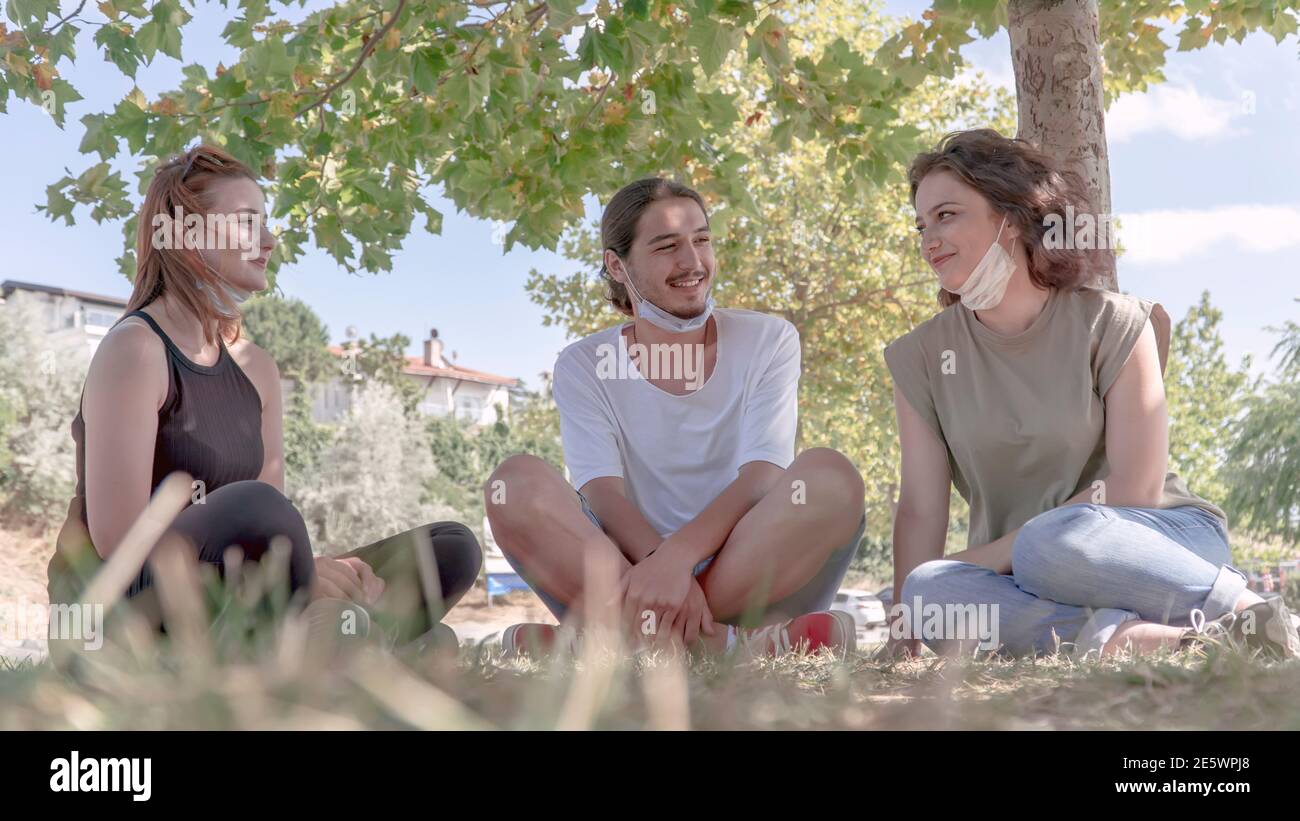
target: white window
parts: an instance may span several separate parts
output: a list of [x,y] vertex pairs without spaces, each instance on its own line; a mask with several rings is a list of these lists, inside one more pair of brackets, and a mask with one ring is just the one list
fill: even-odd
[[472,421],[478,421],[482,414],[483,408],[483,403],[481,397],[468,394],[460,394],[458,393],[456,397],[456,414],[458,418],[465,419]]
[[118,320],[119,315],[111,312],[87,308],[84,313],[84,323],[89,326],[110,327]]

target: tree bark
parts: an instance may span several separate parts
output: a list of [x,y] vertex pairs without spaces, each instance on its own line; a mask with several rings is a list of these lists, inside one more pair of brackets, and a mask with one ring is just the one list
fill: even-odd
[[[1105,128],[1098,9],[1096,0],[1010,0],[1008,11],[1010,36],[1018,105],[1018,136],[1037,146],[1084,179],[1089,197],[1088,212],[1094,215],[1110,214],[1110,182]],[[1117,285],[1112,257],[1108,272],[1101,276],[1096,284],[1114,291]]]
[[[1097,0],[1009,0],[1008,21],[1018,106],[1018,136],[1037,146],[1085,180],[1088,196],[1087,211],[1100,221],[1101,215],[1111,215],[1110,177],[1104,113],[1103,74]],[[1167,361],[1171,329],[1170,317],[1158,303],[1150,315],[1156,333],[1162,371]],[[1106,268],[1092,284],[1110,290],[1119,290],[1113,252],[1106,255]]]

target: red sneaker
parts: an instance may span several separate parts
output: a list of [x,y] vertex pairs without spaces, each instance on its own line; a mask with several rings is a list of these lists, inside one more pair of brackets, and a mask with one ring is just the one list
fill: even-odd
[[780,656],[790,652],[816,653],[824,648],[829,648],[841,656],[856,651],[856,625],[851,615],[842,611],[820,611],[799,616],[788,621],[753,629],[736,629],[737,644],[755,655]]
[[565,633],[559,626],[543,623],[519,623],[508,626],[502,634],[502,647],[507,657],[524,656],[540,658],[550,654],[564,646],[572,654],[576,652],[576,636],[570,631]]

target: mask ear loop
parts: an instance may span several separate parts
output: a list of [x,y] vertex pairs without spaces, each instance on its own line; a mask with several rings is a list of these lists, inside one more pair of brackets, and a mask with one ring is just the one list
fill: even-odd
[[[625,285],[631,292],[637,304],[643,301],[649,302],[641,296],[636,288],[632,283],[632,276],[628,267],[623,263],[626,279]],[[619,262],[622,262],[621,257]]]
[[[195,250],[206,269],[213,275],[219,286],[224,286],[225,289],[232,290],[244,291],[244,289],[239,289],[225,281],[218,271],[208,263],[202,253],[202,249],[196,248]],[[236,303],[236,313],[232,315],[224,312],[220,306],[215,306],[220,314],[228,319],[232,319],[238,316],[238,306]],[[195,283],[200,291],[206,291],[208,290],[201,281]]]

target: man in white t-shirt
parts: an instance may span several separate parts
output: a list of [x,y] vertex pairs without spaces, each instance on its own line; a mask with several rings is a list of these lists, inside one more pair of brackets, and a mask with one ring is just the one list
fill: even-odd
[[[598,332],[567,347],[556,360],[553,387],[571,485],[551,466],[534,456],[516,455],[503,462],[485,485],[487,515],[501,551],[559,619],[581,606],[585,567],[593,556],[602,556],[618,569],[623,618],[630,629],[656,633],[657,638],[721,649],[741,642],[760,651],[779,652],[792,646],[853,648],[855,627],[846,612],[824,612],[830,605],[865,528],[863,481],[851,462],[837,451],[818,447],[795,455],[800,347],[796,328],[784,319],[747,310],[714,308],[711,294],[716,271],[705,203],[696,192],[672,181],[650,178],[627,185],[612,198],[601,219],[605,277],[609,301],[633,321]],[[503,637],[508,650],[545,650],[557,634],[545,625],[515,625]],[[738,623],[771,625],[755,630],[723,627]]]

